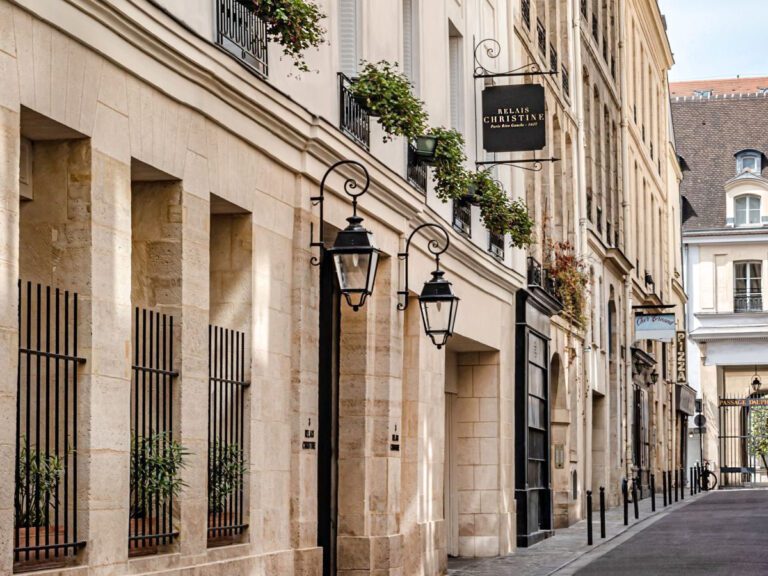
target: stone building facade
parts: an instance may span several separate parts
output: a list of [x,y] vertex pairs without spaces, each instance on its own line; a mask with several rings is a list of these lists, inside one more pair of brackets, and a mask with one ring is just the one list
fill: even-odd
[[[0,386],[0,573],[41,568],[50,574],[385,574],[406,576],[444,573],[448,556],[496,556],[536,542],[584,515],[585,491],[604,485],[615,503],[622,478],[639,475],[632,464],[633,380],[632,305],[684,301],[676,274],[677,161],[668,124],[665,71],[672,63],[656,3],[489,0],[322,0],[329,43],[306,53],[311,72],[298,74],[276,44],[248,44],[254,21],[235,0],[0,0],[0,215],[0,370],[7,375]],[[402,138],[385,143],[376,120],[350,115],[344,88],[361,61],[401,61],[434,124],[458,128],[467,140],[468,161],[557,159],[536,172],[499,164],[493,172],[513,197],[524,199],[536,223],[536,242],[526,253],[487,233],[476,209],[439,202],[423,166],[414,163]],[[475,100],[485,82],[471,76],[478,62],[495,73],[535,65],[554,74],[494,80],[545,85],[547,146],[543,152],[488,157],[477,140]],[[340,299],[328,258],[315,268],[317,231],[332,239],[351,212],[344,179],[361,175],[343,167],[328,178],[321,222],[315,199],[328,168],[344,158],[366,165],[371,187],[358,206],[382,253],[373,294],[358,312]],[[399,311],[405,237],[422,223],[442,223],[452,242],[440,262],[461,301],[453,338],[440,350],[425,336],[417,303]],[[546,242],[568,241],[592,269],[586,320],[580,324],[560,314],[559,300],[537,272],[549,257]],[[657,469],[673,466],[674,402],[662,380],[650,400]],[[134,446],[147,441],[157,477],[174,478],[175,449],[183,450],[179,496],[148,504],[136,476],[149,465]],[[408,271],[413,294],[434,268],[426,237],[413,240]],[[499,41],[498,58],[474,49],[481,38]],[[221,477],[224,466],[242,470],[228,490]],[[663,357],[658,345],[641,348],[644,360]],[[41,466],[57,479],[49,492],[42,484]]]
[[689,292],[688,329],[689,378],[697,393],[706,422],[701,428],[690,422],[688,457],[690,464],[707,460],[723,486],[737,486],[766,481],[765,463],[747,449],[753,433],[758,433],[760,407],[756,410],[745,402],[754,401],[758,406],[765,393],[766,356],[768,332],[765,325],[766,245],[766,168],[764,151],[768,144],[760,120],[768,105],[762,85],[768,86],[768,79],[763,77],[690,82],[673,84],[672,110],[679,151],[688,169],[681,190],[684,195],[684,221],[683,236],[687,287]]

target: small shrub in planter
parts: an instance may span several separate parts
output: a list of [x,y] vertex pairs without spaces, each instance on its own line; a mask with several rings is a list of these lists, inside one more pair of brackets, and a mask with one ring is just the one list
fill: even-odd
[[155,505],[161,506],[174,497],[178,496],[185,485],[180,476],[181,470],[184,466],[184,459],[189,453],[180,443],[172,438],[169,432],[161,432],[145,436],[132,437],[130,462],[131,470],[131,518],[144,518],[154,509]]
[[243,452],[238,443],[223,443],[216,440],[209,448],[209,511],[218,513],[224,511],[229,497],[240,487],[243,476],[246,472],[247,468]]
[[385,60],[375,64],[363,61],[363,69],[351,88],[352,96],[373,115],[377,118],[385,133],[383,140],[388,142],[395,136],[404,136],[409,139],[414,139],[426,133],[428,117],[423,102],[414,96],[411,83],[406,76],[397,70],[397,64],[391,64]]
[[20,472],[16,493],[16,507],[15,523],[16,527],[35,528],[47,526],[49,522],[50,507],[55,509],[58,504],[55,497],[55,493],[64,469],[64,459],[54,454],[46,454],[31,446],[27,451],[26,440],[22,438],[20,444],[19,464]]
[[533,240],[533,222],[524,203],[519,199],[511,200],[498,182],[491,175],[487,170],[481,170],[471,175],[468,200],[479,206],[481,218],[484,224],[490,231],[500,235],[510,234],[511,245],[522,248],[531,244]]
[[421,135],[412,140],[412,146],[414,150],[414,154],[418,160],[426,164],[433,164],[435,160],[435,157],[438,140],[436,136],[432,135]]
[[586,262],[576,255],[574,247],[568,242],[555,242],[549,241],[546,246],[547,256],[545,260],[545,267],[549,276],[554,280],[556,292],[563,305],[563,312],[579,325],[584,323],[584,310],[589,280],[588,268]]
[[284,54],[292,59],[295,66],[301,71],[306,72],[310,70],[304,58],[304,51],[311,47],[317,47],[325,41],[326,30],[319,23],[326,17],[315,3],[304,0],[239,0],[251,7],[256,15],[265,22],[268,37],[282,46]]
[[444,202],[451,200],[460,200],[466,195],[469,182],[468,173],[464,166],[466,159],[464,150],[465,142],[463,136],[456,130],[440,127],[431,129],[430,135],[438,137],[433,164],[435,181],[435,192],[438,198]]

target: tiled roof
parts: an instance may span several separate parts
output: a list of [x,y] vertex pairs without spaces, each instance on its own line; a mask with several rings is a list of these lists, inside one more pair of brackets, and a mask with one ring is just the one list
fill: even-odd
[[740,78],[726,79],[704,80],[670,83],[670,93],[673,98],[680,97],[691,97],[700,96],[709,92],[714,96],[728,96],[736,94],[756,94],[768,89],[768,77],[753,77],[751,78]]
[[[694,214],[684,223],[684,230],[699,230],[725,227],[725,194],[724,185],[736,175],[736,161],[734,154],[745,149],[756,149],[764,154],[768,154],[768,96],[752,96],[700,98],[677,98],[672,100],[672,112],[677,152],[685,161],[690,170],[683,173],[681,192],[688,202]],[[764,158],[762,176],[768,174]]]

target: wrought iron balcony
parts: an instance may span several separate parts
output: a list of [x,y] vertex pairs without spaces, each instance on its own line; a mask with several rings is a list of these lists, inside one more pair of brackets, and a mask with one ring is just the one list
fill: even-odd
[[762,294],[756,294],[736,293],[734,297],[734,311],[738,313],[751,312],[763,312]]
[[570,83],[569,74],[565,64],[563,64],[561,70],[562,88],[563,92],[566,97],[570,97]]
[[500,259],[504,258],[505,251],[504,240],[504,235],[492,232],[489,232],[489,247],[488,249],[491,254]]
[[428,179],[428,167],[415,156],[413,147],[409,145],[407,152],[407,168],[406,170],[408,182],[415,188],[421,192],[426,194]]
[[521,0],[521,12],[522,20],[526,27],[526,28],[530,29],[530,0]]
[[217,43],[225,49],[264,77],[268,76],[268,46],[266,24],[254,14],[252,9],[241,0],[216,0],[217,36]]
[[453,227],[459,232],[468,236],[471,236],[471,205],[466,202],[454,200],[453,207]]
[[368,110],[357,101],[353,96],[349,88],[353,84],[353,80],[339,72],[340,102],[340,130],[364,149],[369,150],[370,144],[370,116]]
[[558,58],[558,53],[554,46],[550,43],[549,47],[550,53],[550,70],[557,72],[558,68],[559,61]]
[[530,256],[527,259],[527,282],[528,286],[533,286],[542,288],[551,296],[559,300],[557,293],[555,280],[547,274],[546,269],[534,258]]
[[540,52],[544,57],[546,54],[546,39],[547,37],[546,30],[542,22],[537,17],[537,39],[538,47]]

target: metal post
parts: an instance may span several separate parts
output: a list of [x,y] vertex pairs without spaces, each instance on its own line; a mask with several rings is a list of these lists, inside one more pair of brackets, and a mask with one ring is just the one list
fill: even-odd
[[637,484],[633,480],[632,489],[632,495],[634,511],[634,516],[636,520],[639,519],[639,505],[637,489]]
[[643,497],[643,490],[642,475],[638,474],[637,478],[636,483],[638,487],[639,494],[639,498],[642,499]]
[[689,474],[689,480],[690,484],[689,491],[689,495],[692,496],[694,495],[694,471],[693,467],[690,467]]
[[680,499],[684,501],[685,489],[685,483],[686,477],[684,468],[680,468]]
[[671,506],[673,499],[672,494],[673,488],[672,471],[667,471],[668,479],[668,501]]
[[600,537],[605,539],[606,535],[606,531],[605,508],[605,487],[600,485],[600,502],[599,500],[600,508]]
[[662,471],[663,487],[663,507],[667,507],[668,503],[667,494],[667,475],[666,471]]
[[653,513],[656,511],[656,501],[655,478],[655,474],[651,472],[650,479],[651,504]]
[[592,491],[588,489],[586,493],[587,495],[587,541],[588,545],[593,545],[593,532],[592,509]]
[[674,474],[674,501],[678,503],[679,481],[679,471],[675,469]]
[[622,488],[621,486],[623,501],[623,513],[624,525],[627,526],[628,524],[628,491],[627,480],[625,477],[622,481]]

